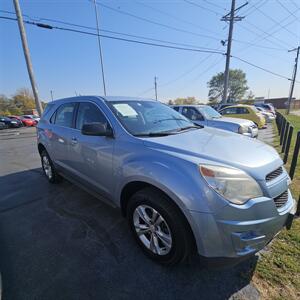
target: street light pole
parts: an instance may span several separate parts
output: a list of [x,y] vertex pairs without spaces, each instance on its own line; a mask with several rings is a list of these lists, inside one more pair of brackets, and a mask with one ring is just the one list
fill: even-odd
[[14,5],[18,23],[21,38],[23,50],[26,62],[28,73],[30,80],[34,97],[35,101],[36,108],[38,112],[39,116],[41,116],[43,111],[43,109],[40,101],[38,96],[38,92],[34,76],[32,64],[28,45],[27,40],[26,33],[24,25],[23,20],[21,9],[18,0],[14,0]]

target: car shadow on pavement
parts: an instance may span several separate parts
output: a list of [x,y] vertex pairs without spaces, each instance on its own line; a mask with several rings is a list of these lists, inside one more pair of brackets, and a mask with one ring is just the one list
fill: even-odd
[[42,175],[41,169],[32,169],[0,177],[0,267],[3,283],[3,299],[145,299],[197,299],[201,298],[218,299],[227,299],[248,285],[251,280],[257,261],[257,256],[236,266],[219,269],[204,269],[196,258],[185,264],[169,268],[158,265],[145,257],[131,236],[129,229],[119,210],[110,207],[65,180],[59,185],[50,185]]

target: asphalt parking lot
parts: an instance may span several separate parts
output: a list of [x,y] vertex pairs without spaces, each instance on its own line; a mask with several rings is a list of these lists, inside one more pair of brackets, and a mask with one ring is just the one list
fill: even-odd
[[229,299],[257,299],[258,295],[256,289],[249,285],[257,259],[253,259],[234,267],[217,270],[209,270],[202,267],[196,258],[187,264],[171,268],[163,267],[154,263],[143,255],[131,236],[126,222],[121,216],[119,211],[108,206],[64,180],[60,185],[52,185],[43,177],[36,145],[35,128],[23,128],[19,130],[0,131],[0,267],[2,278],[3,299],[136,299]]

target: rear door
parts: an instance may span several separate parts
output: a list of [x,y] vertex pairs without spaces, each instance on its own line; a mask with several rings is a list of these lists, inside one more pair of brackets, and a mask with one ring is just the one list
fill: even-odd
[[51,147],[51,151],[50,155],[52,160],[60,167],[64,169],[69,169],[69,147],[71,143],[71,137],[74,130],[74,120],[76,105],[76,103],[65,103],[58,107],[56,111],[52,116],[50,120],[51,126],[50,125]]
[[81,131],[83,124],[102,123],[106,126],[111,126],[104,114],[97,105],[91,102],[80,102],[77,113],[75,125],[76,130],[74,130],[71,137],[70,152],[71,167],[74,174],[81,179],[82,182],[87,183],[106,198],[110,198],[111,196],[114,184],[112,177],[112,161],[115,139],[111,137],[82,135]]

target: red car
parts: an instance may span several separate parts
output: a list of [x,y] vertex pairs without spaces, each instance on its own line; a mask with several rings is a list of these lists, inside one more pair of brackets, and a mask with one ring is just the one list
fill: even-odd
[[38,122],[32,119],[29,119],[18,116],[9,116],[9,118],[15,118],[19,120],[23,123],[24,126],[36,126]]

